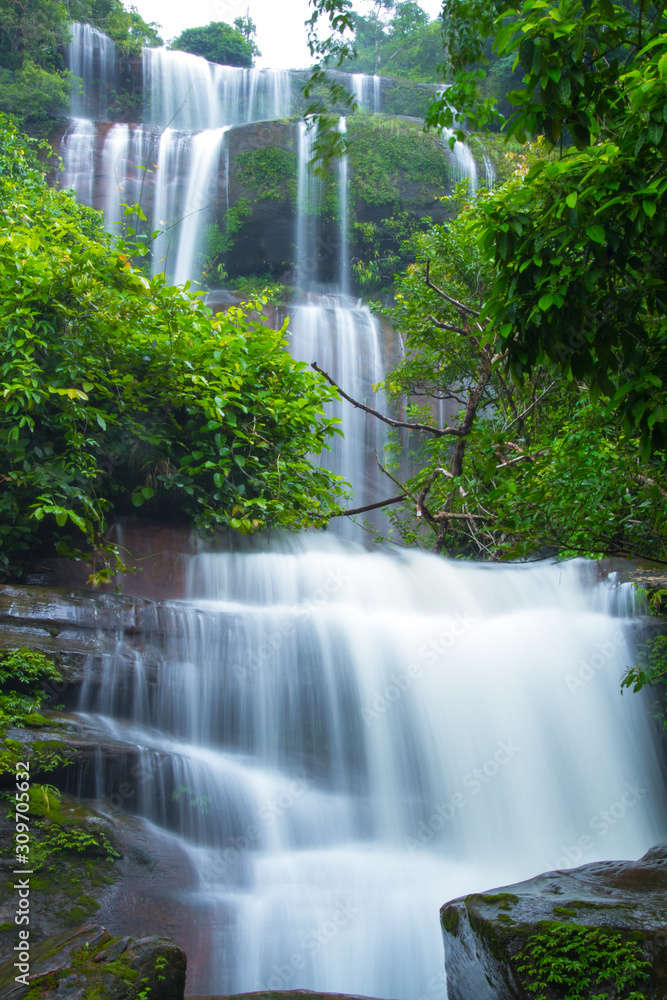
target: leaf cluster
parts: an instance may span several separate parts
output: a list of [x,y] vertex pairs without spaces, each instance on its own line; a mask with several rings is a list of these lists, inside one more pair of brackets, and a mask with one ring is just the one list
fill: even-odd
[[538,1000],[586,1000],[593,995],[608,996],[610,989],[618,1000],[645,1000],[645,994],[637,990],[638,983],[648,978],[649,962],[645,960],[639,943],[634,940],[623,940],[620,934],[609,933],[596,927],[551,923],[538,933],[532,935],[517,958],[519,972],[527,976],[527,991]]

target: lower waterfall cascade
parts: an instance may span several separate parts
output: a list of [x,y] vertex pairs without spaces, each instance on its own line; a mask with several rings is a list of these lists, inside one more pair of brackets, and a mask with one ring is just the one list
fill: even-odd
[[[69,791],[110,809],[115,792],[129,782],[132,792],[124,801],[152,844],[180,861],[171,904],[181,918],[177,940],[189,954],[187,993],[203,995],[300,988],[399,1000],[441,1000],[447,992],[437,908],[452,898],[589,861],[640,856],[667,832],[665,782],[658,742],[642,695],[620,695],[620,677],[635,661],[634,640],[640,624],[631,587],[597,577],[595,566],[584,561],[493,566],[454,561],[387,545],[369,549],[363,530],[342,522],[328,533],[254,539],[234,551],[205,550],[181,557],[186,567],[187,592],[152,606],[153,626],[137,646],[119,629],[113,647],[90,659],[75,711],[101,743],[131,748],[134,771],[123,754],[100,755],[79,772]],[[63,141],[64,181],[84,202],[104,208],[108,229],[118,228],[123,204],[141,201],[145,163],[153,163],[151,218],[164,232],[155,243],[152,270],[192,281],[208,210],[224,180],[229,208],[229,127],[264,116],[290,115],[289,78],[283,72],[216,68],[184,53],[144,50],[145,124],[109,124],[73,118]],[[295,300],[290,309],[290,351],[296,359],[318,362],[349,394],[386,414],[386,403],[376,391],[400,348],[366,307],[349,296],[348,162],[338,164],[340,241],[328,249],[340,278],[336,290],[322,288],[317,211],[321,183],[307,168],[313,136],[301,123],[293,129],[298,151]],[[380,424],[342,401],[335,410],[345,432],[323,459],[351,485],[355,504],[373,503],[388,494],[377,464],[387,436]],[[80,28],[69,53],[85,80],[96,76],[110,93],[118,66],[99,32]],[[357,73],[351,80],[356,99],[374,113],[382,109],[383,81]],[[442,151],[475,191],[479,170],[467,144]],[[484,157],[484,183],[494,185],[493,164]]]
[[[158,607],[145,654],[129,653],[121,635],[101,675],[93,669],[80,694],[79,711],[104,744],[110,737],[137,748],[141,762],[132,811],[144,818],[156,849],[167,840],[193,875],[173,904],[186,913],[179,940],[191,957],[187,992],[204,994],[299,988],[408,1000],[446,996],[437,907],[460,893],[479,891],[580,862],[642,855],[665,831],[663,774],[642,698],[620,696],[619,678],[632,657],[633,620],[625,588],[593,583],[593,568],[587,563],[497,567],[455,563],[415,551],[375,550],[327,537],[300,536],[256,543],[245,553],[204,553],[188,558],[188,598]],[[121,767],[101,758],[97,767],[81,775],[76,792],[102,801],[129,779]]]

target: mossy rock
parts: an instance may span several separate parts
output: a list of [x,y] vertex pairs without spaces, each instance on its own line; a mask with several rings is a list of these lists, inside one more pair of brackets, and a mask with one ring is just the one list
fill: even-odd
[[30,969],[17,984],[13,957],[0,966],[0,1000],[87,1000],[138,1000],[143,992],[153,1000],[183,1000],[187,965],[185,953],[172,941],[156,937],[142,939],[114,938],[100,925],[90,925],[50,938],[30,949]]
[[624,1000],[632,994],[638,1000],[664,1000],[667,995],[667,934],[665,930],[665,901],[667,897],[667,845],[659,845],[638,862],[602,862],[567,871],[550,872],[526,882],[485,893],[474,894],[445,905],[440,912],[445,945],[449,1000],[530,1000],[538,995],[548,1000],[560,1000],[572,994],[565,978],[557,988],[552,967],[561,955],[566,961],[559,973],[575,960],[582,971],[576,986],[581,995],[605,995],[610,1000]]

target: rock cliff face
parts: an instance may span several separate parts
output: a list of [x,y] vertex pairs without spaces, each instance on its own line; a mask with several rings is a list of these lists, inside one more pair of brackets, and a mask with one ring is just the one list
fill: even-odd
[[[440,910],[445,947],[449,1000],[529,1000],[538,994],[552,1000],[564,997],[568,963],[578,962],[578,995],[606,995],[611,1000],[620,1000],[633,990],[647,1000],[664,1000],[667,995],[667,844],[661,844],[636,862],[601,862],[571,870],[547,873],[525,882],[450,902]],[[536,995],[532,988],[539,981],[541,988]],[[615,980],[611,969],[619,970]]]

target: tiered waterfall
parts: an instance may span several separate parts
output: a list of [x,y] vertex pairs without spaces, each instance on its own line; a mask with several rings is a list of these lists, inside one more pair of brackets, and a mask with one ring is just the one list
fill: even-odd
[[[628,591],[611,580],[601,584],[588,564],[489,567],[449,562],[426,554],[340,540],[331,535],[256,540],[245,547],[186,556],[187,593],[153,605],[153,626],[140,649],[121,630],[100,664],[91,664],[77,709],[101,741],[132,748],[133,769],[122,754],[103,755],[79,774],[76,791],[101,803],[119,802],[138,817],[153,852],[174,858],[172,924],[190,959],[188,994],[223,994],[300,988],[410,1000],[440,1000],[446,989],[437,909],[445,900],[581,861],[640,855],[665,832],[664,783],[642,698],[619,694],[619,678],[633,660],[634,612]],[[67,177],[84,200],[105,205],[110,228],[120,219],[120,201],[140,200],[144,164],[155,164],[154,212],[166,222],[154,266],[191,278],[200,229],[177,220],[202,213],[212,195],[207,178],[224,176],[226,128],[258,116],[286,116],[290,109],[283,74],[213,68],[181,53],[147,52],[144,59],[145,125],[103,125],[83,118],[72,122],[64,143]],[[308,362],[316,360],[352,394],[383,408],[371,386],[383,378],[387,350],[378,324],[365,307],[318,285],[316,185],[306,168],[309,135],[302,128],[299,215],[295,234],[300,288],[294,307],[292,351]],[[386,491],[376,464],[384,439],[373,420],[340,404],[346,437],[331,454],[331,464],[351,482],[360,503]],[[75,37],[81,75],[110,80],[116,65],[95,32]],[[341,241],[334,251],[343,273],[347,203],[341,191]],[[106,914],[111,932],[159,932],[157,925],[134,928]],[[101,177],[91,177],[94,147],[103,147]],[[380,93],[363,82],[355,84],[361,99]]]

